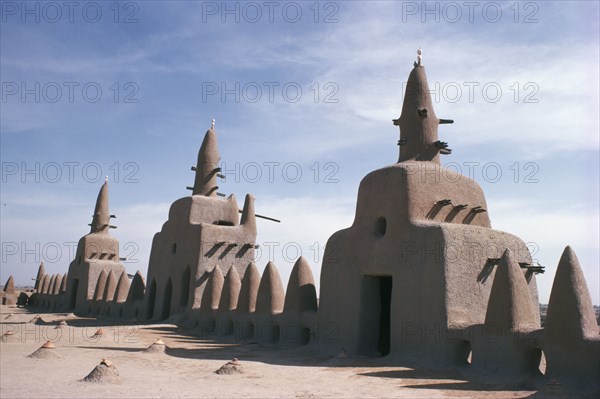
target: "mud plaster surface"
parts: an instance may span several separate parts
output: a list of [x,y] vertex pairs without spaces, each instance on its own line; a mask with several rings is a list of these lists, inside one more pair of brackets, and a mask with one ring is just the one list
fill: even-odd
[[[461,370],[434,371],[419,370],[383,364],[382,359],[325,357],[307,348],[282,350],[276,346],[263,346],[250,342],[241,345],[233,344],[233,339],[218,342],[197,337],[172,325],[111,325],[109,320],[77,319],[70,315],[45,313],[43,319],[50,323],[68,319],[69,325],[57,331],[53,324],[43,325],[23,324],[32,318],[32,314],[17,308],[2,306],[0,310],[1,332],[12,329],[18,332],[10,342],[0,343],[0,398],[13,398],[182,397],[320,398],[377,397],[422,398],[476,398],[585,397],[572,395],[562,386],[548,384],[536,387],[528,383],[521,386],[476,383],[464,377]],[[118,384],[89,384],[80,381],[99,364],[102,358],[110,359],[119,372],[122,382]],[[54,342],[61,359],[35,360],[27,357],[49,339]],[[219,375],[214,371],[235,357],[239,358],[245,374]],[[160,338],[168,345],[165,353],[148,354],[142,351]],[[89,339],[100,326],[106,333],[99,339]],[[13,318],[5,321],[1,317],[12,312],[16,314]]]

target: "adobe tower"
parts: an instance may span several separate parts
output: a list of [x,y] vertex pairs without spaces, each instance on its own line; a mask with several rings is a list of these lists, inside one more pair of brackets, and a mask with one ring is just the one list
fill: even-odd
[[[68,309],[73,309],[78,314],[88,314],[92,303],[96,298],[104,299],[104,286],[106,277],[111,273],[119,279],[122,274],[126,272],[125,267],[121,264],[119,254],[119,241],[109,233],[109,228],[116,228],[110,224],[110,219],[116,216],[109,214],[108,197],[108,177],[101,188],[97,198],[90,232],[79,240],[74,260],[70,264],[66,282],[66,293],[64,306]],[[99,283],[102,287],[102,292],[97,292]],[[112,293],[108,293],[112,297]]]
[[206,133],[198,154],[197,164],[191,168],[195,173],[194,187],[188,187],[193,195],[178,199],[171,206],[168,219],[153,239],[147,278],[147,291],[144,299],[145,319],[165,319],[176,313],[185,314],[194,318],[192,311],[208,306],[206,299],[202,305],[205,290],[217,270],[223,276],[227,275],[231,268],[235,268],[239,276],[243,276],[249,263],[254,260],[256,233],[256,224],[254,210],[254,197],[250,194],[246,195],[240,221],[238,202],[233,194],[223,199],[218,192],[217,180],[220,170],[218,163],[220,159],[217,143],[217,135],[213,125]]
[[467,177],[442,167],[439,161],[440,154],[450,154],[447,144],[438,140],[438,125],[453,121],[438,118],[434,112],[424,67],[419,49],[419,58],[409,76],[400,118],[393,121],[400,129],[400,154],[398,163],[370,172],[360,183],[355,219],[351,227],[335,232],[328,241],[321,272],[319,315],[321,329],[330,333],[322,335],[322,342],[353,354],[376,354],[420,358],[434,363],[440,361],[466,361],[471,345],[470,338],[451,338],[453,331],[484,323],[493,280],[501,256],[508,248],[526,277],[534,318],[539,321],[538,297],[531,257],[525,243],[516,236],[492,229],[483,192],[477,183]]

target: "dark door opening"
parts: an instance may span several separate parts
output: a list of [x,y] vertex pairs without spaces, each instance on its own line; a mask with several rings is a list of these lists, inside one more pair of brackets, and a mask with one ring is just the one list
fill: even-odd
[[156,281],[152,279],[148,296],[148,305],[146,317],[149,320],[153,318],[156,295]]
[[71,293],[69,307],[70,309],[74,309],[76,305],[79,283],[79,279],[73,279],[72,282]]
[[169,277],[165,290],[162,310],[162,314],[161,318],[162,320],[167,319],[170,315],[172,295],[172,281]]
[[384,356],[390,353],[391,304],[392,288],[392,276],[364,276],[362,285],[361,296],[360,335],[360,349],[362,353],[369,355],[377,355]]

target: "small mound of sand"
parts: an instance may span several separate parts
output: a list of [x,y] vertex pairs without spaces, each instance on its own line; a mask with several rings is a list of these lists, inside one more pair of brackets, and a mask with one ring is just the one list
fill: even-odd
[[56,350],[54,349],[45,348],[41,347],[32,353],[28,356],[29,358],[42,359],[59,359],[60,357],[56,352]]
[[116,367],[108,360],[105,359],[97,366],[84,378],[80,381],[86,382],[99,383],[108,383],[117,384],[123,382]]
[[166,349],[166,344],[160,339],[156,341],[151,345],[142,351],[145,353],[164,353]]
[[218,374],[232,375],[233,374],[243,374],[244,372],[240,363],[235,357],[233,360],[220,367],[215,373]]
[[14,342],[18,340],[14,331],[7,331],[1,336],[0,341],[3,342]]
[[5,320],[8,319],[12,318],[14,315],[14,313],[12,313],[8,314],[5,318]]

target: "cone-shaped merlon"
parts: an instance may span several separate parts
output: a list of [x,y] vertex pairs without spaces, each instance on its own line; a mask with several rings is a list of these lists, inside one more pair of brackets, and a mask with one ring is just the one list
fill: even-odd
[[548,306],[545,327],[545,333],[549,340],[568,343],[569,341],[598,336],[598,328],[590,294],[577,257],[571,247],[567,246],[561,256],[553,283]]
[[44,274],[41,279],[39,291],[41,293],[47,293],[50,280],[50,276],[46,274]]
[[245,271],[241,284],[241,288],[239,297],[237,310],[240,312],[249,313],[253,313],[256,308],[256,303],[260,281],[260,275],[254,262],[250,262]]
[[108,274],[105,287],[103,298],[104,301],[112,301],[114,298],[118,281],[116,275],[112,269]]
[[143,277],[141,271],[138,270],[134,276],[130,286],[126,301],[129,303],[139,300],[143,300],[145,293],[145,282]]
[[315,283],[310,266],[302,255],[296,262],[291,272],[286,292],[284,310],[285,312],[292,311],[302,312],[303,311],[317,311],[317,300]]
[[8,295],[14,295],[15,293],[14,280],[12,275],[10,275],[5,285],[4,286],[3,292]]
[[106,271],[102,270],[99,275],[97,281],[94,293],[94,300],[97,301],[102,300],[106,286],[107,279],[108,275]]
[[35,287],[34,285],[35,290],[40,291],[41,285],[42,280],[45,273],[45,269],[43,261],[42,261],[39,266],[36,278]]
[[212,127],[206,133],[198,154],[198,157],[195,174],[195,180],[193,190],[193,195],[216,196],[217,192],[217,173],[218,163],[220,159],[216,133]]
[[156,353],[165,352],[166,348],[165,344],[162,340],[158,339],[148,347],[144,350],[144,352],[149,353]]
[[519,265],[510,250],[506,249],[497,267],[491,290],[485,320],[485,324],[493,324],[505,331],[526,331],[538,328],[540,327],[540,321],[536,318],[536,314],[532,298],[524,275]]
[[103,232],[108,234],[108,228],[110,220],[110,216],[108,204],[108,184],[106,181],[102,186],[99,192],[96,203],[90,232],[92,233]]
[[275,266],[272,262],[268,262],[260,282],[257,298],[256,309],[256,313],[267,313],[274,314],[281,313],[283,310],[285,295],[279,274]]
[[401,140],[406,143],[400,146],[400,157],[399,162],[409,160],[418,160],[439,162],[438,150],[434,149],[434,144],[438,139],[438,130],[439,120],[436,116],[434,111],[424,67],[418,64],[411,72],[408,79],[406,87],[401,115],[394,123],[400,126]]
[[52,291],[51,293],[55,295],[59,294],[62,283],[63,278],[62,274],[59,273],[56,277],[53,287]]
[[229,271],[225,277],[224,284],[220,300],[219,309],[223,311],[234,310],[237,308],[241,287],[241,280],[235,266],[232,266]]
[[254,227],[255,229],[256,223],[255,214],[255,210],[254,206],[255,198],[252,194],[246,194],[240,224],[244,226]]
[[224,283],[224,277],[220,268],[217,264],[211,273],[211,274],[207,282],[206,287],[203,293],[202,297],[201,308],[207,310],[214,310],[218,309],[222,291]]
[[59,290],[59,293],[63,293],[66,292],[68,278],[68,274],[65,274],[63,277]]
[[122,303],[126,301],[130,286],[129,278],[128,278],[127,274],[124,270],[120,275],[115,292],[114,299],[117,303]]
[[56,276],[57,275],[53,274],[50,279],[48,287],[46,292],[44,293],[52,294],[55,287],[56,280]]

